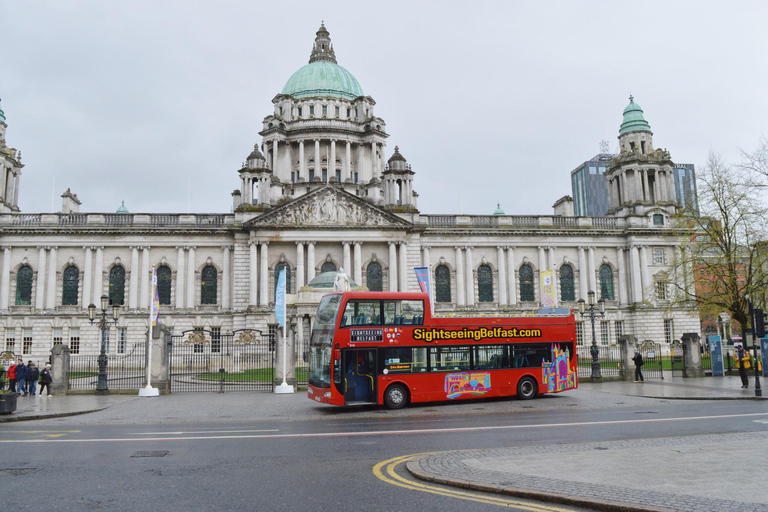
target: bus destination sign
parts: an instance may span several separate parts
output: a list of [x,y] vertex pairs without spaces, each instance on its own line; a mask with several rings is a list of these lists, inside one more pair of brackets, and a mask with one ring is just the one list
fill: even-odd
[[379,342],[383,341],[383,329],[350,329],[350,342]]

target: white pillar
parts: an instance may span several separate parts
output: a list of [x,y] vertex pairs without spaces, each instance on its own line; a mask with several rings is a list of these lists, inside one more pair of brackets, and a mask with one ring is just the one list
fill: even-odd
[[230,257],[231,247],[228,245],[222,247],[222,309],[230,309],[230,284],[231,280]]
[[457,288],[457,306],[464,306],[466,297],[465,292],[465,280],[462,247],[456,246],[455,251],[456,284]]
[[375,178],[376,176],[376,149],[377,145],[375,141],[371,141],[371,178]]
[[277,171],[278,163],[278,141],[276,138],[273,142],[272,167],[273,174],[276,176],[278,175],[278,169]]
[[362,286],[362,268],[363,264],[362,257],[362,242],[354,242],[353,251],[353,263],[354,271],[353,278],[355,282],[358,286]]
[[195,246],[191,246],[187,248],[188,259],[187,257],[187,271],[186,294],[186,308],[195,308],[196,304],[195,299],[195,294],[196,290],[195,283],[196,263],[195,258]]
[[399,255],[398,274],[399,272],[399,290],[403,292],[409,291],[407,284],[407,274],[408,270],[407,263],[407,243],[404,241],[400,242],[398,251]]
[[517,303],[516,271],[516,269],[514,254],[515,247],[510,245],[507,249],[507,267],[509,291],[508,296],[508,304],[514,307]]
[[643,245],[638,247],[639,253],[640,266],[641,276],[641,288],[643,300],[650,289],[651,285],[650,278],[648,272],[648,268],[646,247],[647,246]]
[[10,298],[9,294],[10,286],[11,251],[11,247],[5,246],[3,249],[3,253],[2,274],[0,277],[0,310],[4,311],[8,310]]
[[497,256],[498,278],[499,299],[498,302],[500,306],[507,305],[507,280],[504,247],[500,246],[497,246]]
[[[304,148],[304,141],[300,139],[299,144],[299,175],[303,177],[307,182],[308,178],[308,175],[306,171],[306,164]],[[298,178],[297,181],[298,183]]]
[[185,296],[184,291],[184,287],[185,251],[185,247],[176,247],[177,251],[176,287],[176,300],[175,309],[183,309],[185,305],[184,300]]
[[314,170],[315,176],[322,178],[321,169],[320,146],[320,141],[317,139],[315,139],[315,151],[314,166]]
[[46,247],[38,247],[39,253],[37,277],[36,297],[35,308],[40,310],[44,309],[45,287],[46,256]]
[[542,278],[540,272],[548,269],[547,264],[546,251],[544,246],[538,246],[538,274],[539,288],[539,294],[540,300],[543,304],[543,298],[545,294],[544,283]]
[[139,306],[141,310],[148,310],[150,302],[149,298],[150,290],[149,283],[150,285],[150,275],[149,277],[150,269],[150,248],[147,246],[143,247],[142,256],[140,282]]
[[316,275],[315,252],[314,253],[315,246],[315,242],[307,242],[307,285]]
[[[328,178],[330,183],[331,178],[336,176],[335,172],[336,150],[335,139],[331,139],[330,146],[330,156],[328,164]],[[345,268],[345,273],[347,270]]]
[[344,166],[344,173],[343,180],[351,179],[351,145],[350,141],[346,141],[346,158]]
[[270,302],[269,269],[269,251],[268,246],[269,242],[263,240],[260,244],[260,261],[261,265],[260,282],[260,307],[267,307]]
[[129,281],[129,298],[128,305],[131,310],[138,308],[138,288],[139,266],[139,256],[138,252],[139,248],[135,246],[130,247],[131,251],[130,276]]
[[104,295],[104,287],[103,283],[104,279],[103,256],[103,246],[97,246],[96,251],[95,265],[93,280],[93,291],[92,302],[99,305],[101,296]]
[[57,247],[50,247],[49,252],[47,287],[46,307],[51,310],[55,309],[56,303],[56,286],[57,264]]
[[466,254],[465,260],[466,270],[466,303],[469,306],[474,306],[475,302],[474,269],[472,254],[472,247],[468,246],[465,250]]
[[595,256],[595,246],[588,246],[588,265],[589,285],[589,289],[598,293],[596,281]]
[[345,241],[342,242],[343,254],[342,263],[344,271],[347,275],[351,275],[352,273],[351,263],[350,242]]
[[628,302],[626,273],[625,256],[625,248],[621,247],[617,247],[617,269],[618,277],[619,299],[621,304],[627,304]]
[[389,268],[388,272],[389,286],[389,291],[394,292],[398,291],[397,288],[398,275],[397,272],[397,261],[396,242],[388,242],[389,248]]
[[428,268],[430,267],[430,247],[428,246],[423,246],[422,249],[422,256],[421,265]]
[[640,267],[638,250],[638,246],[634,245],[630,247],[631,286],[632,290],[632,298],[634,303],[642,302],[642,298],[643,296],[642,291]]
[[587,297],[589,282],[589,270],[586,263],[585,246],[578,246],[579,255],[578,253],[579,267],[579,299],[587,301]]
[[258,304],[257,286],[258,278],[257,255],[257,242],[251,240],[249,243],[249,305],[254,306]]
[[304,254],[304,242],[296,242],[297,249],[296,250],[296,288],[297,292],[305,285],[305,281]]
[[85,263],[83,271],[83,298],[82,305],[83,309],[87,309],[91,302],[92,281],[93,269],[93,260],[92,247],[88,246],[84,246],[85,256]]

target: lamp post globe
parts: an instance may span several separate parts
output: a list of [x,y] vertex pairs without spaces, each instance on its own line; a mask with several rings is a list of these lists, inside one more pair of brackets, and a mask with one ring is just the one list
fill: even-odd
[[[599,305],[598,307],[595,300],[596,295],[594,291],[590,290],[587,295],[587,303],[582,299],[578,300],[579,314],[583,317],[588,316],[591,322],[592,342],[590,349],[590,354],[592,358],[592,367],[591,380],[594,382],[602,379],[599,357],[599,350],[596,341],[595,319],[598,314],[601,318],[605,316],[605,302],[603,298],[598,301]],[[595,311],[599,306],[599,313]]]
[[117,324],[119,317],[119,305],[113,305],[113,321],[108,320],[107,310],[109,309],[109,299],[107,295],[102,295],[100,299],[101,311],[101,316],[97,319],[96,312],[96,307],[93,303],[88,306],[89,323],[92,325],[98,321],[100,340],[100,352],[98,358],[98,373],[96,391],[96,395],[104,395],[108,394],[107,371],[108,357],[106,353],[106,345],[107,331],[111,322]]

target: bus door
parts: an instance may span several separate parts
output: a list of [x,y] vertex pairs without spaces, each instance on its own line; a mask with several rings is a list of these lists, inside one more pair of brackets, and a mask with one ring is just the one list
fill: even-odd
[[345,404],[362,403],[376,403],[376,349],[348,349],[343,351],[343,357],[345,400]]

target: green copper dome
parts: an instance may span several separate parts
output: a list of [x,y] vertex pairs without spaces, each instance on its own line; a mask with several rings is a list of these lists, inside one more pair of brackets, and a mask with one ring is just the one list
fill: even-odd
[[493,213],[493,215],[505,215],[504,211],[500,208],[500,203],[497,203],[497,208]]
[[[333,288],[336,278],[338,271],[328,271],[320,274],[315,277],[309,282],[307,286],[314,288]],[[350,277],[350,287],[354,288],[358,286]]]
[[116,213],[126,214],[129,213],[129,212],[126,207],[124,201],[122,201],[121,206],[117,209]]
[[356,78],[344,68],[335,63],[327,61],[316,61],[306,65],[294,73],[283,88],[282,93],[297,98],[316,96],[330,96],[353,100],[364,95],[363,91]]
[[630,104],[623,110],[623,121],[620,128],[620,134],[638,131],[650,131],[650,126],[644,118],[642,108],[633,101],[633,96],[630,96]]

